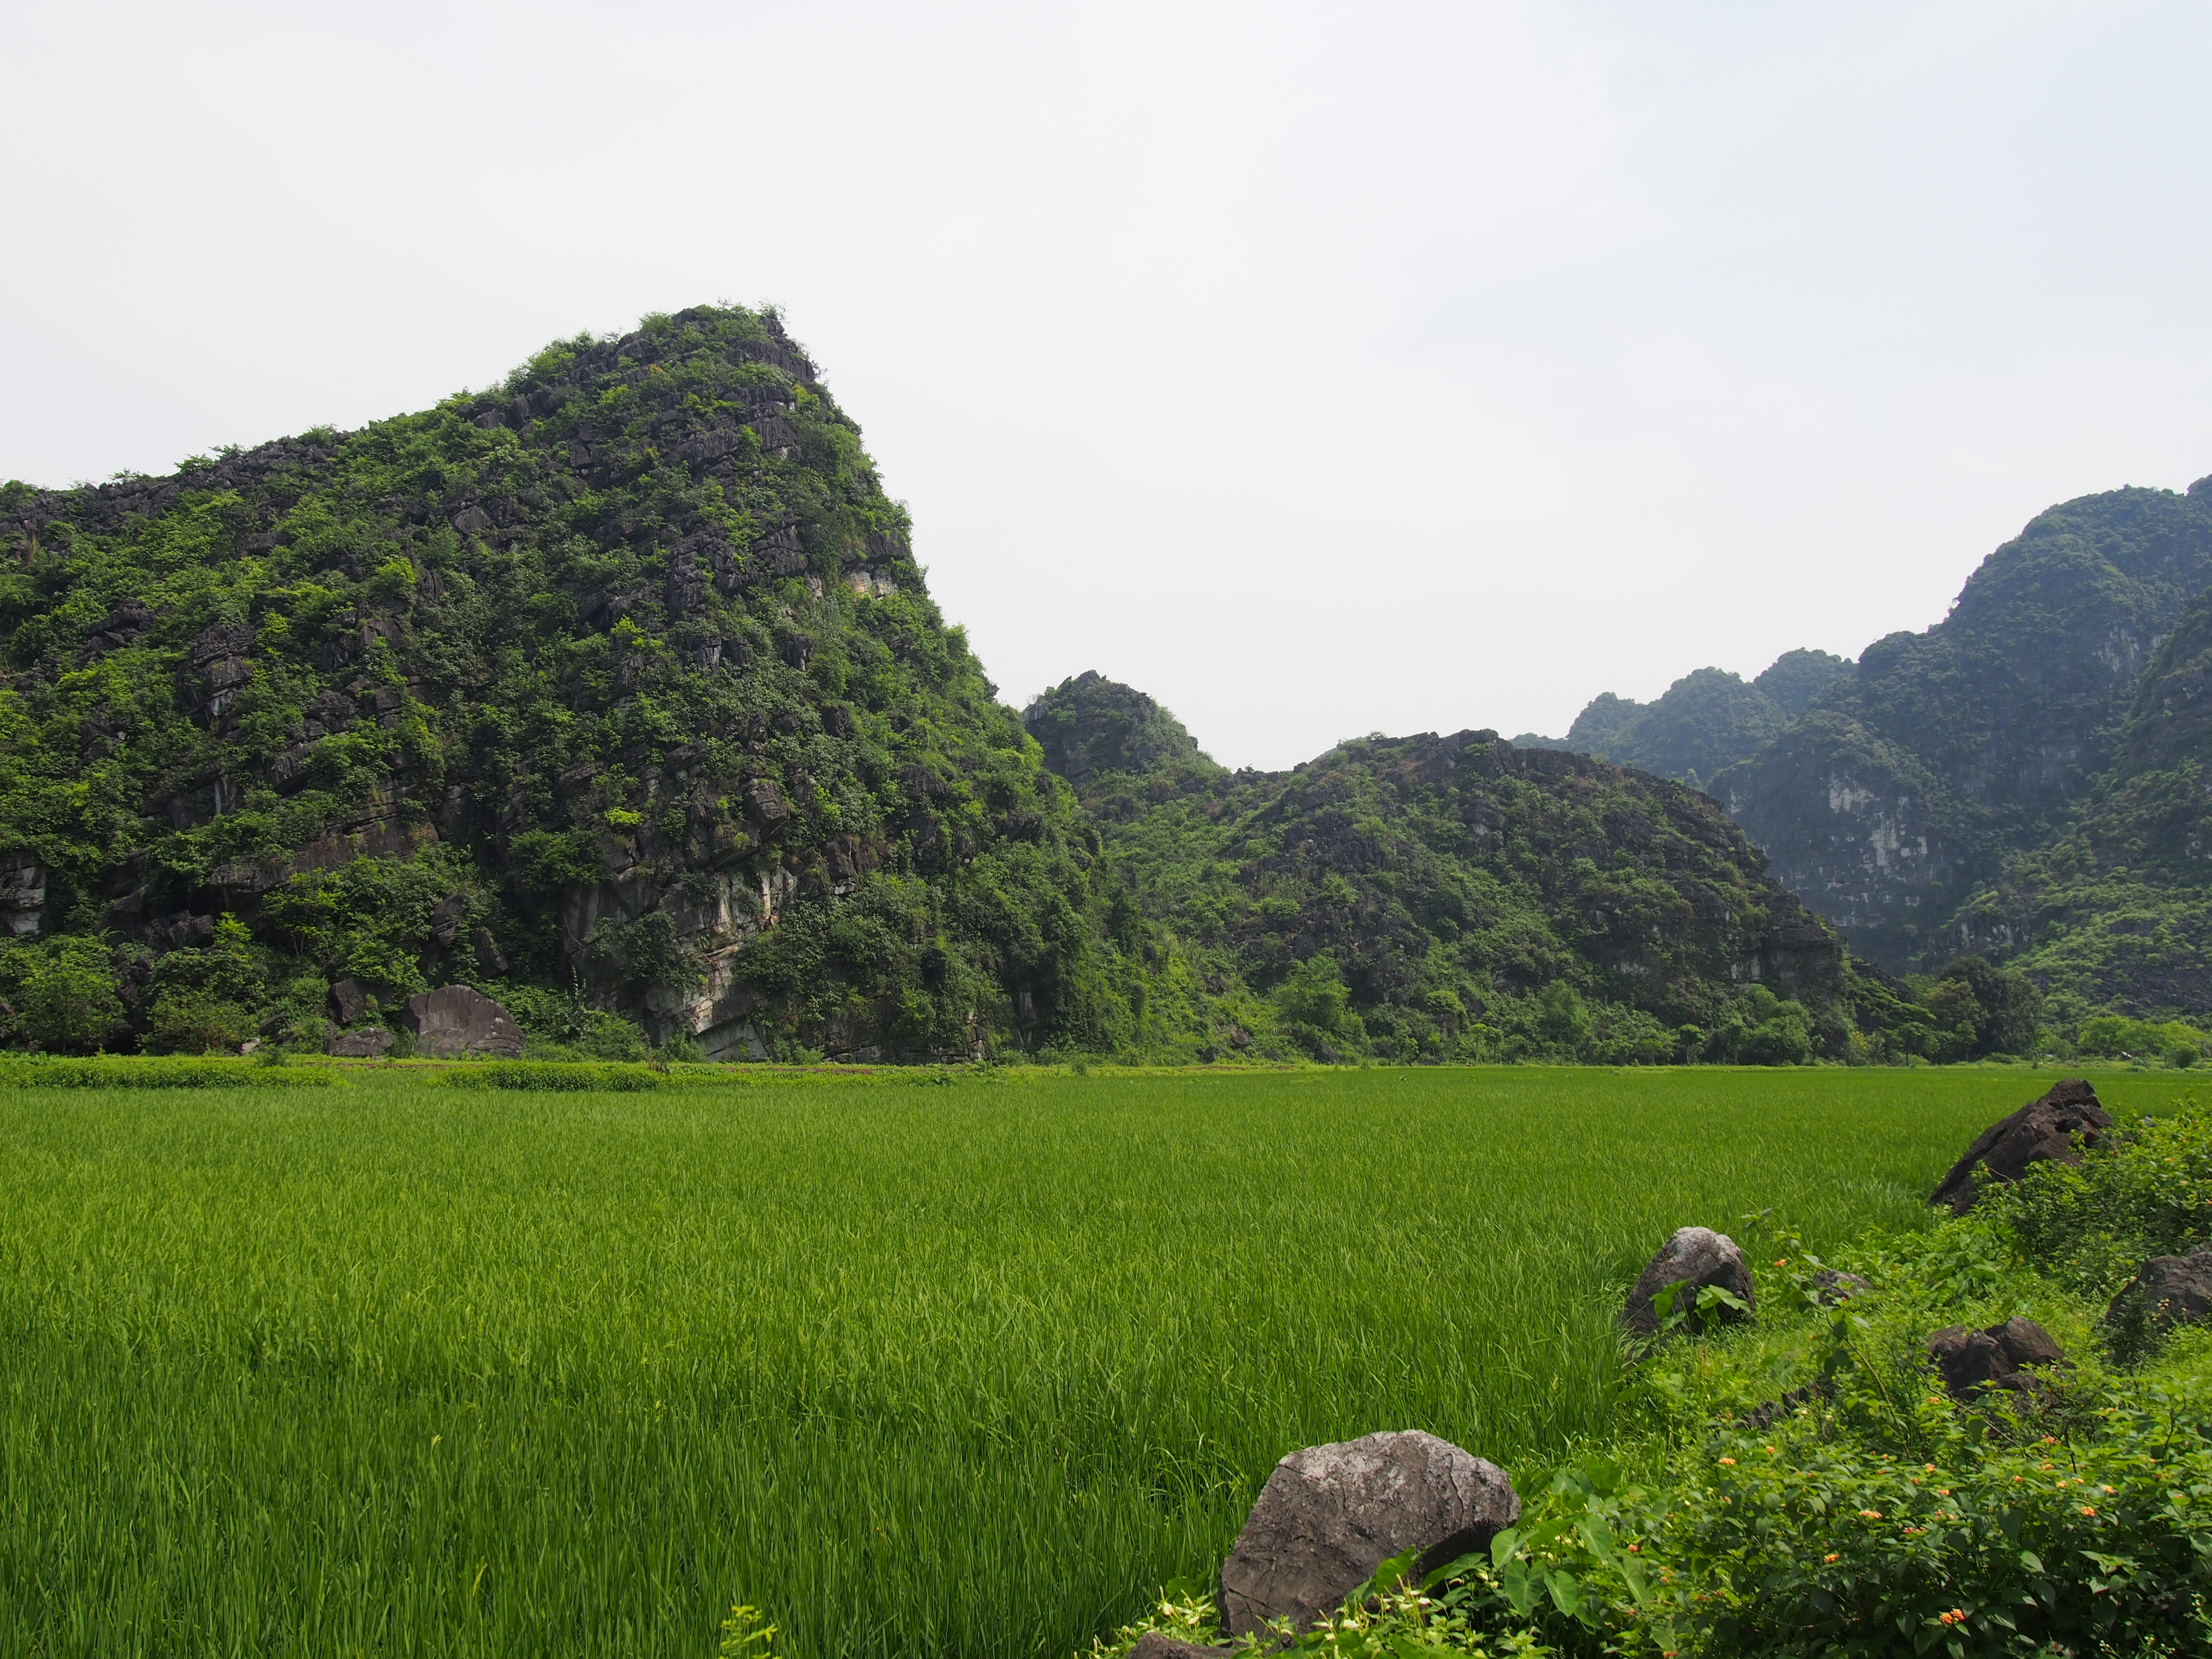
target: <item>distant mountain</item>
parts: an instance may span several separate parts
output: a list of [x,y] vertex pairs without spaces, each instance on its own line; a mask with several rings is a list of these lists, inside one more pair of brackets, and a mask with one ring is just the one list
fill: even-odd
[[[1852,1018],[1845,965],[1836,937],[1762,872],[1760,860],[1714,801],[1686,787],[1576,754],[1525,750],[1486,732],[1350,742],[1286,773],[1228,772],[1206,759],[1172,717],[1143,694],[1087,672],[1036,699],[1024,721],[1079,792],[1103,839],[1098,872],[1116,943],[1127,957],[1188,963],[1152,990],[1143,1044],[1158,1049],[1188,1041],[1217,1051],[1272,1036],[1322,1057],[1559,1057],[1648,1061],[1704,1054],[1767,1059],[1848,1051]],[[1199,1029],[1177,982],[1215,994],[1214,1024]]]
[[2051,988],[2062,1012],[2076,1017],[2112,1009],[2153,1020],[2212,1009],[2212,589],[2191,600],[2154,656],[2123,722],[2109,741],[2112,763],[2088,788],[2063,830],[2048,842],[2009,858],[1996,881],[1976,893],[1961,910],[1948,947],[2006,958]]
[[[2011,936],[1960,914],[1990,915],[1983,892],[2009,865],[2068,836],[2105,770],[2128,750],[2121,730],[2148,669],[2191,601],[2212,582],[2212,479],[2182,494],[2136,488],[2084,497],[2047,510],[1989,556],[1968,580],[1947,619],[1922,634],[1895,633],[1867,648],[1853,677],[1834,682],[1771,744],[1709,781],[1793,891],[1839,925],[1855,950],[1894,969],[1939,963],[1968,944],[2031,954],[2045,941],[2023,910],[2012,909]],[[2121,981],[2100,970],[2085,980],[2119,996]],[[2122,1000],[2156,999],[2146,984]]]
[[1528,734],[1514,739],[1516,747],[1564,749],[1595,756],[1697,786],[1739,761],[1747,758],[1776,737],[1821,691],[1853,672],[1852,664],[1826,653],[1801,648],[1787,653],[1748,685],[1736,674],[1708,666],[1677,680],[1661,698],[1648,706],[1605,692],[1586,705],[1564,740]]

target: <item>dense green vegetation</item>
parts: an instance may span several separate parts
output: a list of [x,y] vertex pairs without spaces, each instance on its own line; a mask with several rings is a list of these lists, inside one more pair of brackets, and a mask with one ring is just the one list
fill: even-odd
[[1565,740],[1524,733],[1516,744],[1585,752],[1711,788],[1772,860],[1776,878],[1840,929],[1854,952],[1894,973],[1933,971],[1968,953],[2023,971],[2050,1000],[2048,1044],[2062,1044],[2083,1019],[2105,1012],[2160,1021],[2212,1017],[2212,866],[2204,856],[2203,769],[2212,754],[2203,693],[2212,631],[2212,479],[2184,494],[2125,489],[2053,507],[1982,563],[1942,623],[1877,641],[1855,665],[1817,651],[1790,652],[1749,684],[1717,669],[1698,670],[1648,707],[1606,693],[1588,703]]
[[0,1015],[14,1041],[52,1050],[126,1045],[193,1052],[249,1038],[315,1047],[331,1022],[384,1019],[410,992],[462,980],[506,994],[545,1050],[619,1058],[651,1041],[712,1053],[954,1054],[1056,1042],[1106,1048],[1127,1015],[1089,913],[1087,830],[920,580],[905,526],[843,415],[773,314],[700,307],[613,339],[557,342],[494,390],[347,434],[323,431],[90,489],[0,489],[11,557],[0,570],[0,876],[15,937],[0,954]]
[[1893,969],[1937,966],[1961,951],[2020,960],[2069,1021],[2103,1010],[2154,1018],[2212,1014],[2212,981],[2201,953],[2209,866],[2191,842],[2205,738],[2202,715],[2146,714],[2162,692],[2202,681],[2203,611],[2184,612],[2212,586],[2212,479],[2184,494],[2130,488],[2054,506],[1982,562],[1944,621],[1922,634],[1894,634],[1867,648],[1856,675],[1834,682],[1774,743],[1710,782],[1795,892],[1838,924],[1855,950]]
[[[1177,963],[1146,1012],[1147,1036],[1164,1052],[1181,1036],[1202,1055],[1246,1048],[1325,1059],[1573,1059],[1644,1064],[1704,1058],[1782,1062],[1852,1054],[1841,953],[1831,932],[1759,873],[1759,861],[1715,803],[1689,789],[1570,754],[1522,750],[1486,732],[1352,741],[1285,774],[1228,773],[1206,758],[1170,714],[1132,689],[1087,674],[1041,696],[1024,714],[1052,766],[1067,769],[1105,849],[1096,876],[1116,939],[1133,957]],[[1210,1029],[1156,1001],[1182,983],[1224,988]]]
[[[1619,1410],[1626,1380],[1611,1320],[1624,1285],[1669,1230],[1771,1207],[1826,1251],[1874,1224],[1911,1228],[1936,1177],[1971,1134],[2048,1082],[2021,1071],[1591,1071],[1556,1068],[965,1075],[887,1070],[871,1079],[685,1082],[622,1094],[455,1088],[405,1067],[354,1070],[337,1088],[243,1087],[301,1068],[232,1064],[241,1087],[0,1091],[0,1648],[53,1656],[136,1651],[705,1655],[733,1601],[763,1607],[793,1654],[1065,1654],[1135,1617],[1155,1584],[1212,1573],[1274,1459],[1293,1446],[1418,1425],[1503,1462],[1530,1492]],[[2117,1104],[2163,1105],[2170,1073],[2099,1079]]]
[[[1218,1058],[1225,1054],[1395,1060],[1907,1063],[2073,1051],[2026,976],[1972,956],[1905,981],[1843,957],[1829,928],[1762,875],[1759,860],[1711,799],[1688,788],[1584,757],[1500,744],[1492,733],[1353,741],[1286,774],[1229,773],[1206,757],[1174,717],[1142,693],[1088,673],[1039,696],[1024,715],[1050,766],[1076,785],[1103,848],[1092,880],[1123,960],[1155,965],[1151,982],[1133,988],[1138,1051],[1161,1059]],[[1215,992],[1210,1009],[1180,989]]]
[[1805,710],[1814,696],[1854,672],[1852,665],[1830,653],[1802,648],[1788,652],[1748,684],[1735,674],[1708,666],[1676,680],[1662,697],[1647,706],[1605,692],[1585,707],[1564,740],[1527,734],[1514,739],[1516,746],[1559,748],[1588,754],[1699,787],[1721,771],[1759,751]]
[[1351,747],[1278,779],[1228,778],[1149,698],[1085,675],[1018,719],[936,610],[857,432],[772,313],[698,307],[615,338],[556,342],[495,389],[349,433],[322,431],[92,489],[0,489],[15,556],[0,573],[0,1037],[40,1051],[319,1049],[339,1027],[390,1025],[409,994],[465,981],[503,1000],[540,1058],[963,1058],[1027,1052],[1158,1058],[1796,1060],[1906,1053],[1904,1041],[1856,1042],[1834,938],[1760,873],[1757,855],[1705,804],[1586,763],[1415,741]]
[[2051,987],[2062,1011],[2079,1018],[2113,1007],[2137,1015],[2212,1012],[2212,589],[2190,603],[2150,663],[2125,718],[2108,743],[2112,757],[2055,836],[2009,860],[1996,881],[1971,899],[1959,921],[1960,936],[1992,951],[2013,956],[2021,968]]
[[[1635,1358],[1607,1429],[1524,1492],[1522,1521],[1480,1553],[1437,1571],[1427,1598],[1393,1592],[1306,1636],[1297,1650],[1357,1659],[1401,1659],[1409,1653],[1696,1654],[1701,1659],[1868,1654],[2171,1656],[2212,1651],[2212,1332],[2154,1322],[2138,1298],[2113,1298],[2149,1255],[2187,1251],[2212,1237],[2212,1110],[2187,1098],[2140,1120],[2075,1169],[2047,1163],[1966,1218],[1904,1234],[1875,1231],[1825,1257],[1767,1214],[1744,1218],[1759,1279],[1756,1322],[1698,1338],[1663,1337]],[[1929,1363],[1926,1343],[1939,1328],[1991,1328],[2029,1317],[2056,1338],[2066,1360],[2022,1387],[1954,1396]],[[1209,1640],[1212,1608],[1202,1593],[1173,1592],[1103,1650],[1118,1654],[1146,1625]],[[1860,1278],[1847,1298],[1830,1289],[1836,1269]],[[1400,1583],[1396,1563],[1376,1575],[1386,1592]]]

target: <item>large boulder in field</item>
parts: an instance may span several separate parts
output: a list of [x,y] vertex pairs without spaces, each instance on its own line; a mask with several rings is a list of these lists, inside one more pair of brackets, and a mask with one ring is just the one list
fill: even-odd
[[1979,1331],[1956,1325],[1938,1330],[1928,1340],[1925,1350],[1942,1377],[1948,1391],[1957,1400],[1969,1400],[1986,1388],[2021,1391],[2033,1388],[2035,1380],[2026,1367],[2057,1367],[2065,1364],[2061,1350],[2047,1332],[2036,1322],[2018,1316]]
[[2048,1159],[2078,1165],[2082,1148],[2097,1146],[2114,1121],[2100,1106],[2093,1086],[2084,1079],[2060,1081],[2044,1095],[1984,1131],[1948,1172],[1930,1197],[1931,1204],[1948,1206],[1954,1216],[1965,1215],[1977,1201],[1981,1183],[1978,1174],[1985,1164],[1992,1181],[2014,1182],[2030,1164]]
[[335,1057],[372,1058],[380,1056],[389,1051],[394,1042],[393,1034],[385,1026],[373,1026],[332,1035],[326,1043],[326,1052]]
[[1695,1305],[1694,1293],[1712,1285],[1733,1293],[1749,1307],[1755,1305],[1754,1286],[1740,1248],[1728,1237],[1703,1227],[1692,1226],[1678,1230],[1644,1269],[1626,1298],[1620,1320],[1632,1334],[1656,1335],[1663,1323],[1655,1301],[1669,1285],[1682,1285],[1674,1307],[1686,1315],[1680,1328],[1693,1335],[1711,1323],[1729,1322],[1746,1316],[1723,1305],[1701,1310]]
[[416,1038],[416,1054],[437,1058],[491,1057],[511,1059],[521,1056],[524,1036],[506,1007],[468,986],[457,984],[409,997],[401,1018]]
[[1222,1572],[1222,1614],[1231,1636],[1261,1631],[1272,1620],[1287,1616],[1300,1631],[1337,1606],[1384,1560],[1410,1550],[1419,1551],[1418,1574],[1486,1546],[1496,1533],[1517,1522],[1521,1505],[1505,1474],[1495,1466],[1424,1431],[1372,1433],[1356,1440],[1309,1448],[1285,1456],[1271,1474]]
[[2115,1325],[2140,1323],[2155,1330],[2178,1323],[2198,1323],[2212,1315],[2212,1244],[2206,1244],[2184,1255],[2164,1255],[2148,1259],[2135,1278],[2116,1296],[2107,1313],[2107,1322]]

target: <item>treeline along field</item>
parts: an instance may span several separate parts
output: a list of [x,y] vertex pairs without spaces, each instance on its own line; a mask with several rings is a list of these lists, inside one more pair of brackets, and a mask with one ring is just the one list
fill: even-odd
[[[1522,1472],[1601,1422],[1618,1367],[1611,1319],[1620,1288],[1670,1228],[1773,1206],[1815,1241],[1920,1217],[1922,1196],[1972,1133],[2051,1080],[2021,1072],[1607,1072],[1548,1070],[1013,1077],[1003,1081],[790,1081],[557,1096],[457,1090],[399,1071],[320,1090],[11,1090],[0,1098],[0,1650],[16,1654],[707,1654],[733,1599],[766,1607],[793,1655],[1063,1655],[1133,1612],[1160,1582],[1212,1573],[1267,1471],[1285,1449],[1382,1428],[1423,1426]],[[2121,1106],[2171,1097],[2179,1077],[2100,1079]]]

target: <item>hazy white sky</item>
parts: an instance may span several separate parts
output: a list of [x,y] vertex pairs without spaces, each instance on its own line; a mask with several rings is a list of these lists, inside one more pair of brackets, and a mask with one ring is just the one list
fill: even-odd
[[548,339],[708,300],[778,301],[912,513],[933,590],[1012,700],[1091,666],[1153,692],[1224,762],[1279,767],[1366,730],[1562,729],[1597,690],[1646,697],[1707,662],[1749,673],[1800,643],[1855,654],[1875,636],[1935,622],[1974,562],[2048,502],[2128,483],[2179,488],[2212,470],[2212,9],[2199,3],[1774,3],[896,5],[41,5],[4,0],[0,474],[61,484],[330,422],[350,427],[493,380]]

